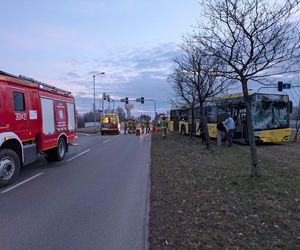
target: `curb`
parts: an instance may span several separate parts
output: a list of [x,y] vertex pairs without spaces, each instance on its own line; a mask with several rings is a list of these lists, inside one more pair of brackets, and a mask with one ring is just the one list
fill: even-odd
[[146,214],[145,221],[145,236],[144,249],[146,250],[150,249],[149,236],[149,235],[150,215],[149,217],[150,209],[150,202],[151,184],[151,162],[152,140],[152,136],[150,133],[150,151],[149,160],[148,177],[147,194]]

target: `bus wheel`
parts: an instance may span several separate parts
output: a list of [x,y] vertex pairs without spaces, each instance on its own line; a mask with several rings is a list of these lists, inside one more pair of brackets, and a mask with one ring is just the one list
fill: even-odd
[[19,174],[20,170],[20,161],[18,156],[13,150],[9,149],[1,149],[0,152],[0,186],[1,186],[13,183],[17,178]]
[[186,135],[186,131],[185,126],[182,126],[181,129],[181,133],[182,135]]

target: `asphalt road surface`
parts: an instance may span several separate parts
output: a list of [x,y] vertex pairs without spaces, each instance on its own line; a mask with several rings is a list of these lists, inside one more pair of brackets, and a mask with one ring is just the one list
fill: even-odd
[[146,249],[146,216],[148,196],[150,152],[151,136],[147,135],[138,136],[134,135],[107,136],[78,134],[77,145],[71,147],[63,162],[53,163],[47,163],[42,157],[35,163],[23,168],[21,175],[17,182],[10,186],[0,189],[0,249],[88,249]]

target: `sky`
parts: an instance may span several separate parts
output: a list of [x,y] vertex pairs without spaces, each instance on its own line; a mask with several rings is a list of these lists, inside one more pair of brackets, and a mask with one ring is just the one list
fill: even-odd
[[[99,99],[104,91],[116,100],[115,106],[124,106],[118,101],[122,98],[127,97],[132,100],[141,97],[155,100],[157,104],[157,113],[164,112],[170,109],[170,100],[172,96],[172,89],[167,81],[167,77],[171,70],[173,59],[179,54],[178,47],[183,35],[191,32],[200,12],[199,0],[80,0],[51,0],[45,1],[35,0],[11,0],[1,2],[0,26],[1,30],[0,43],[0,70],[17,75],[21,74],[72,92],[75,97],[78,112],[83,113],[92,110],[93,100],[93,75],[104,71],[106,75],[99,75],[95,77],[96,108],[101,109]],[[147,102],[143,105],[133,101],[134,108],[133,113],[153,115],[153,102]]]
[[[91,111],[93,106],[93,75],[105,72],[105,75],[99,75],[95,77],[96,109],[101,109],[100,100],[104,92],[110,95],[115,101],[115,107],[119,106],[123,107],[124,103],[118,101],[128,96],[134,108],[132,112],[134,115],[149,114],[153,116],[154,107],[153,102],[147,101],[144,105],[133,101],[143,96],[147,100],[155,100],[158,114],[170,110],[170,102],[173,93],[167,78],[171,71],[173,59],[179,56],[179,45],[184,35],[192,32],[193,28],[200,19],[200,10],[199,0],[72,0],[50,0],[46,1],[34,0],[11,0],[1,2],[0,26],[1,30],[0,43],[0,70],[17,75],[21,74],[72,92],[75,97],[78,112],[82,114]],[[300,88],[294,88],[287,92],[292,100],[298,104],[300,96]],[[299,85],[299,75],[291,78],[284,78],[279,80]],[[260,86],[249,84],[249,89],[257,90]],[[261,92],[276,92],[276,89],[262,89]],[[106,102],[104,108],[109,108]],[[239,92],[238,88],[233,92]]]

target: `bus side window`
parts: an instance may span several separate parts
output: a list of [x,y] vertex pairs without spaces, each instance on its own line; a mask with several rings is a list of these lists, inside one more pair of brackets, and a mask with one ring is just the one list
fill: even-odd
[[217,107],[213,106],[209,106],[208,108],[207,106],[207,117],[208,123],[216,123],[217,121]]

